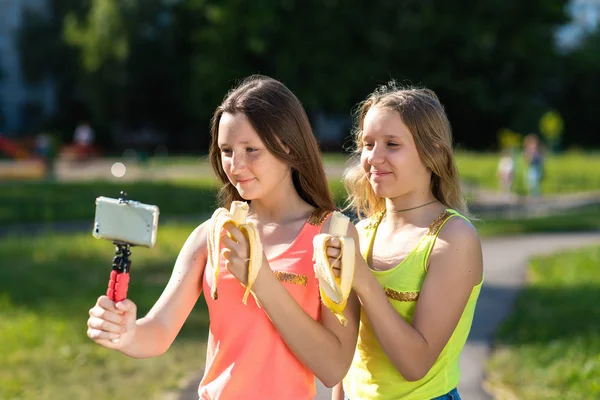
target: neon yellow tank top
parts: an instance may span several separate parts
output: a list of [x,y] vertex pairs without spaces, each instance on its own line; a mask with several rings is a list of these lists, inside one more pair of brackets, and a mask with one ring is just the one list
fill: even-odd
[[[483,279],[478,285],[474,286],[464,311],[452,335],[429,372],[423,379],[413,382],[408,381],[400,374],[381,348],[366,316],[362,310],[357,346],[350,369],[343,382],[344,390],[348,398],[366,400],[420,400],[438,397],[457,387],[460,378],[459,359],[471,327],[476,303],[482,285]],[[469,220],[452,209],[448,209],[430,225],[428,233],[422,237],[410,254],[397,267],[384,271],[371,271],[384,289],[394,308],[408,323],[412,322],[419,294],[427,273],[427,261],[440,230],[449,219],[456,216]],[[372,217],[370,223],[359,231],[363,256],[366,260],[372,249],[377,228],[383,216],[383,212]]]

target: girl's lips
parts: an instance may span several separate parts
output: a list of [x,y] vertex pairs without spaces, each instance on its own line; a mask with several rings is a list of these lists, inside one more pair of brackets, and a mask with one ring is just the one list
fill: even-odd
[[387,175],[391,174],[389,173],[391,172],[381,172],[377,171],[379,172],[371,172],[370,175],[374,177],[381,177]]
[[254,180],[256,178],[252,178],[248,179],[240,180],[238,178],[237,182],[242,185],[248,183]]

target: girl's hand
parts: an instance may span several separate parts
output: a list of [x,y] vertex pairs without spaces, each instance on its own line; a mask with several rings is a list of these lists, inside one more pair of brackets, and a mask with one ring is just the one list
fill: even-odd
[[[354,290],[357,290],[357,286],[361,286],[361,283],[364,283],[373,276],[370,269],[362,257],[359,246],[356,246],[355,251],[355,273],[353,283]],[[327,253],[332,270],[335,276],[339,277],[341,273],[341,241],[337,238],[333,237],[328,243],[327,248]],[[358,243],[357,239],[355,237],[355,243]]]
[[131,300],[127,299],[116,304],[105,295],[98,298],[97,302],[93,308],[88,311],[90,316],[87,322],[88,329],[87,332],[88,337],[98,344],[107,348],[119,350],[127,346],[132,342],[135,335],[137,306]]
[[341,242],[338,238],[334,237],[327,242],[327,253],[329,262],[332,268],[332,270],[335,276],[339,277],[341,273]]
[[[221,238],[221,242],[223,243],[222,255],[226,261],[225,263],[227,268],[243,285],[247,285],[248,279],[248,272],[250,253],[250,248],[248,240],[244,234],[236,227],[231,223],[227,223],[224,227],[225,232]],[[264,251],[262,257],[264,265]]]

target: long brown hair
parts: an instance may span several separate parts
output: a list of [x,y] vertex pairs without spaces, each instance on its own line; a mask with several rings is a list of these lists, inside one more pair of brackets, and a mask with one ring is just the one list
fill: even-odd
[[211,143],[209,153],[209,158],[213,169],[223,184],[219,194],[219,205],[229,209],[232,201],[243,200],[236,189],[230,182],[222,167],[220,150],[218,146],[218,132],[220,120],[224,113],[236,114],[240,113],[245,115],[270,153],[286,164],[291,167],[294,187],[302,199],[314,207],[329,211],[334,210],[335,206],[328,185],[319,147],[310,125],[307,115],[299,99],[282,83],[272,78],[260,75],[252,75],[230,90],[221,105],[217,107],[211,122]]
[[400,88],[392,81],[386,85],[380,86],[362,102],[358,106],[355,113],[356,124],[354,129],[355,147],[354,163],[344,174],[344,183],[349,195],[348,208],[352,208],[360,216],[368,217],[385,209],[385,199],[375,194],[360,163],[360,154],[362,150],[362,135],[365,116],[370,109],[377,106],[398,112],[412,135],[420,158],[426,167],[432,170],[430,188],[435,198],[446,206],[464,214],[468,213],[466,204],[462,192],[453,152],[451,127],[443,107],[435,93],[431,90],[423,88]]

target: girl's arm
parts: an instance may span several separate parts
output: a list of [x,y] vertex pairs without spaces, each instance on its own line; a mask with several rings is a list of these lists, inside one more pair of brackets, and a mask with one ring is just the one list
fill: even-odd
[[[343,327],[335,315],[321,303],[321,321],[316,321],[305,312],[271,271],[267,259],[263,256],[263,263],[253,287],[254,292],[260,301],[263,308],[290,349],[321,381],[326,387],[332,387],[341,381],[349,368],[355,349],[358,331],[359,315],[359,303],[355,294],[351,293],[344,313],[348,321],[347,326]],[[229,224],[224,227],[234,236],[234,241],[223,235],[222,240],[227,248],[223,253],[228,269],[245,284],[247,280],[247,264],[245,260],[248,253],[246,239],[238,229]],[[354,240],[358,243],[357,234]]]
[[382,288],[363,260],[359,259],[354,288],[367,315],[377,339],[388,357],[405,379],[412,381],[420,380],[428,373],[454,331],[463,312],[473,288],[481,281],[483,268],[481,246],[475,229],[467,222],[460,218],[453,218],[442,228],[430,257],[428,272],[419,296],[412,324],[408,324],[394,309]]
[[179,254],[169,281],[161,296],[146,316],[136,321],[134,337],[130,344],[124,348],[118,349],[123,353],[134,358],[144,358],[156,356],[166,352],[174,340],[194,306],[202,291],[202,279],[207,259],[206,234],[206,221],[192,232],[183,246]]

